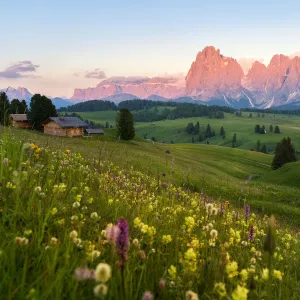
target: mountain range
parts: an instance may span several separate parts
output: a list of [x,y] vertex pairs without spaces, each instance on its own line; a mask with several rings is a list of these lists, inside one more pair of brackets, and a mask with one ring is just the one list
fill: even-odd
[[[6,89],[0,89],[0,92],[6,92],[7,95],[10,101],[13,99],[17,99],[22,100],[24,99],[28,105],[33,95],[29,90],[23,87],[13,88],[14,87],[10,87]],[[50,97],[52,101],[52,102],[56,107],[57,108],[69,106],[73,104],[75,104],[63,98],[59,98],[59,97],[52,98]]]
[[287,107],[296,108],[300,107],[300,56],[289,57],[281,54],[274,55],[268,66],[256,60],[246,75],[241,66],[235,58],[225,56],[212,46],[208,46],[198,53],[187,74],[184,82],[175,77],[165,78],[160,77],[136,79],[126,78],[110,78],[99,83],[95,88],[81,89],[75,89],[74,94],[70,99],[79,99],[83,100],[102,99],[117,101],[128,100],[136,98],[155,100],[174,99],[181,97],[190,97],[195,100],[199,100],[209,104],[226,105],[238,108],[245,107],[270,108],[271,107]]
[[[208,46],[198,53],[185,78],[176,76],[160,77],[111,77],[100,82],[97,86],[84,89],[75,89],[73,95],[70,99],[56,98],[52,99],[57,108],[70,105],[76,102],[99,99],[112,101],[117,103],[125,100],[142,99],[165,101],[169,100],[187,102],[195,101],[209,104],[231,106],[237,108],[245,108],[249,107],[293,109],[300,108],[300,52],[290,56],[279,54],[274,55],[269,64],[265,65],[261,62],[255,61],[252,66],[246,74],[237,60],[231,57],[224,56],[219,50],[212,46]],[[17,98],[29,101],[32,95],[26,88],[9,88],[7,92],[9,99]]]

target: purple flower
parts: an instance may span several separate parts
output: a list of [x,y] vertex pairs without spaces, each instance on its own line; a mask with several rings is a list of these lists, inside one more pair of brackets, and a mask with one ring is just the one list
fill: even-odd
[[248,238],[252,243],[254,240],[254,229],[253,225],[251,225],[249,227]]
[[95,278],[95,270],[91,270],[86,267],[80,267],[82,268],[77,268],[75,271],[75,277],[77,281],[90,280],[94,280]]
[[248,220],[250,216],[251,211],[250,210],[250,205],[246,204],[244,207],[244,216],[246,221],[248,221]]
[[117,221],[117,224],[119,228],[119,233],[116,240],[116,251],[119,256],[120,260],[119,262],[120,266],[120,267],[124,267],[124,265],[128,257],[129,239],[129,235],[128,224],[127,220],[122,217]]
[[4,158],[3,160],[3,164],[6,165],[8,165],[9,161],[8,158]]
[[142,300],[153,300],[153,296],[150,291],[146,291],[143,295]]
[[118,225],[114,225],[110,224],[111,225],[107,226],[106,231],[106,236],[108,240],[110,243],[115,244],[120,232],[120,229]]

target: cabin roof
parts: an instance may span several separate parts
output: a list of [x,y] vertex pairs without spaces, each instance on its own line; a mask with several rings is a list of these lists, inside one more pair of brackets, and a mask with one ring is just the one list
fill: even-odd
[[27,115],[25,114],[10,114],[10,117],[15,121],[21,121],[19,122],[24,121],[28,121]]
[[44,126],[48,123],[52,121],[53,121],[59,125],[63,128],[84,128],[88,127],[88,124],[87,124],[78,118],[76,117],[51,117],[42,123],[43,127]]

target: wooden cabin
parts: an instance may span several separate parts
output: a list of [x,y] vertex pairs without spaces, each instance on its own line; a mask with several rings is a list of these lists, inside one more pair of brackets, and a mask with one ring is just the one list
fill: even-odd
[[88,135],[104,135],[104,131],[102,129],[90,128],[86,128],[85,131]]
[[11,126],[15,127],[16,128],[24,128],[26,129],[31,127],[31,126],[26,114],[10,114],[10,116],[9,117]]
[[78,118],[76,117],[50,117],[50,118],[43,122],[42,124],[44,128],[44,133],[47,134],[59,136],[63,136],[76,137],[83,136],[84,130],[84,129],[88,127],[88,124],[87,124]]

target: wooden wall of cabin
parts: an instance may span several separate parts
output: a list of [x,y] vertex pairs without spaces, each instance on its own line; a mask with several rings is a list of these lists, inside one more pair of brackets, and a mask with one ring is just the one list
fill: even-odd
[[67,134],[67,129],[62,128],[62,127],[53,121],[50,122],[44,125],[44,133],[47,134],[59,136],[66,136]]
[[67,131],[67,135],[70,137],[83,136],[83,128],[68,128]]
[[30,128],[30,125],[28,121],[14,121],[13,119],[12,124],[12,126],[16,128],[26,128],[24,129]]

